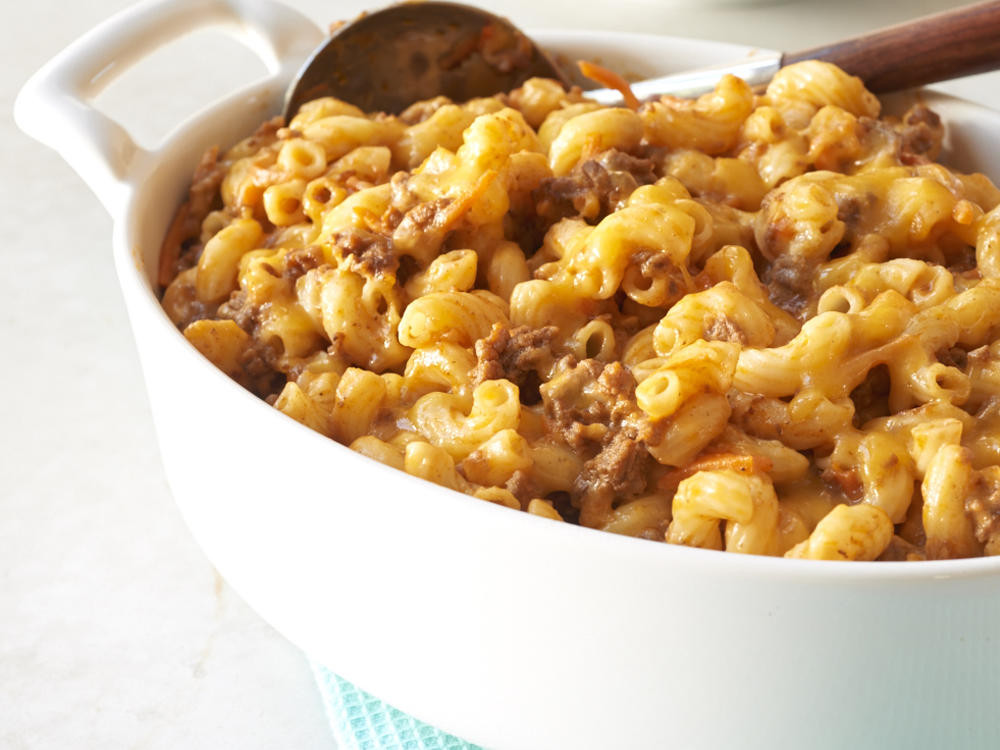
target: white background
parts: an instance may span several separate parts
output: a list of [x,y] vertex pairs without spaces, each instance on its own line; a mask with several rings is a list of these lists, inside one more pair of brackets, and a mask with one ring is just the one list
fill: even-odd
[[[0,13],[5,39],[0,81],[0,202],[3,212],[0,275],[0,748],[333,748],[305,657],[247,608],[215,573],[184,529],[166,486],[130,332],[112,268],[109,220],[96,200],[57,155],[29,140],[14,127],[10,112],[17,89],[47,59],[98,22],[130,4],[124,0],[91,0],[85,3],[4,0]],[[711,38],[784,50],[801,49],[960,3],[937,0],[878,2],[866,0],[740,4],[630,0],[561,3],[519,0],[491,7],[527,28],[604,28]],[[253,56],[230,40],[204,31],[157,52],[99,97],[99,103],[149,144],[208,101],[264,72]],[[322,24],[351,17],[367,3],[302,0],[291,3]],[[945,87],[1000,107],[1000,76],[992,74]]]

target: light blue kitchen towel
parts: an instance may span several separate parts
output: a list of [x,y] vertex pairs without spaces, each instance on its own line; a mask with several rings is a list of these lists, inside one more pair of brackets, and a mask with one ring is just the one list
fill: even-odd
[[313,670],[334,736],[338,750],[482,750],[478,746],[446,733],[414,718],[370,695],[321,666],[313,664]]

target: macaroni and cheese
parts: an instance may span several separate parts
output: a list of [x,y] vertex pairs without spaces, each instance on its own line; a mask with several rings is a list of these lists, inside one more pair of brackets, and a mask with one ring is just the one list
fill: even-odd
[[670,543],[747,553],[836,560],[916,560],[1000,554],[1000,191],[982,174],[960,174],[936,162],[944,131],[935,113],[918,104],[901,118],[880,118],[880,103],[859,81],[826,62],[808,61],[784,68],[760,95],[732,75],[696,101],[665,97],[629,108],[602,107],[550,80],[533,79],[510,93],[459,104],[440,98],[417,103],[398,116],[366,112],[330,97],[309,102],[286,126],[274,120],[225,153],[207,152],[162,247],[163,307],[188,340],[220,369],[292,418],[378,461],[477,498],[543,517]]

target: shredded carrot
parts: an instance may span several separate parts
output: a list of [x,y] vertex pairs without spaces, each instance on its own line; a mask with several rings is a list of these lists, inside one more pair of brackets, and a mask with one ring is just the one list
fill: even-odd
[[447,231],[472,208],[475,203],[486,191],[498,176],[497,171],[490,169],[483,173],[472,188],[462,193],[447,209],[441,227]]
[[628,82],[618,74],[594,63],[580,59],[577,64],[580,71],[584,76],[606,87],[617,90],[623,95],[626,106],[633,110],[638,110],[640,103],[632,91]]
[[702,454],[686,467],[677,468],[661,477],[658,484],[661,489],[671,491],[675,490],[681,481],[701,471],[714,471],[728,469],[747,474],[759,474],[768,472],[772,468],[773,462],[767,457],[748,454],[722,453]]

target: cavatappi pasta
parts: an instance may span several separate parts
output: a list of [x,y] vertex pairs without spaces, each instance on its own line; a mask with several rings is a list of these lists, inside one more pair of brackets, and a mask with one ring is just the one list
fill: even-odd
[[287,415],[364,455],[475,498],[559,521],[675,544],[797,558],[849,560],[911,560],[1000,554],[1000,191],[982,174],[960,174],[936,162],[944,131],[936,115],[919,104],[901,118],[879,118],[881,104],[859,82],[828,63],[805,62],[783,69],[760,95],[732,76],[695,102],[667,97],[631,109],[601,107],[551,81],[534,79],[509,94],[457,104],[441,98],[416,104],[399,116],[366,113],[332,98],[310,102],[285,126],[273,121],[226,153],[207,153],[164,244],[160,271],[164,309],[193,345],[225,372]]

